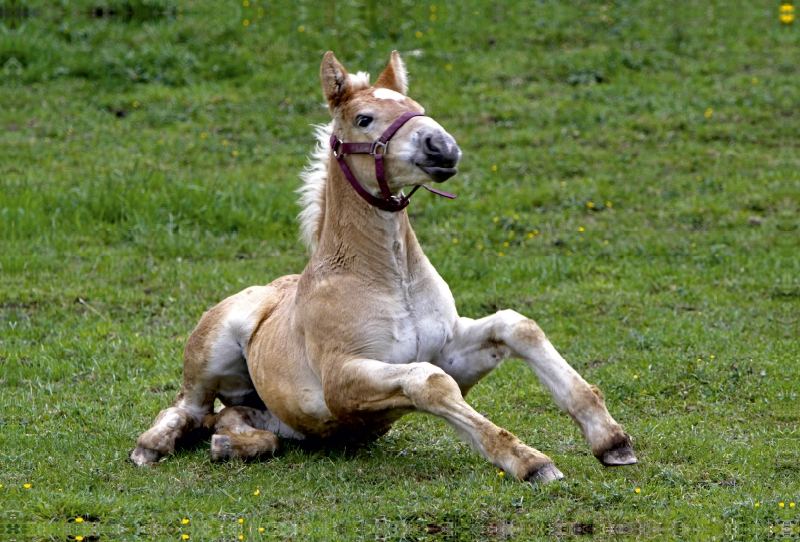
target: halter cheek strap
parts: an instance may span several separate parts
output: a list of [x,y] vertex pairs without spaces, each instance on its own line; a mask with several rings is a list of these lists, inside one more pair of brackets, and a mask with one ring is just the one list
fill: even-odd
[[[339,140],[335,134],[331,135],[330,144],[334,154],[346,178],[359,196],[373,206],[386,211],[397,212],[408,206],[410,198],[419,187],[415,186],[409,194],[400,198],[392,195],[385,177],[385,173],[383,161],[389,141],[402,126],[410,119],[419,116],[425,116],[421,113],[409,111],[396,120],[377,140],[369,143],[346,143]],[[344,154],[371,154],[375,161],[376,177],[383,197],[379,198],[373,195],[360,185],[345,162]],[[428,190],[436,194],[452,199],[457,196],[421,185]]]

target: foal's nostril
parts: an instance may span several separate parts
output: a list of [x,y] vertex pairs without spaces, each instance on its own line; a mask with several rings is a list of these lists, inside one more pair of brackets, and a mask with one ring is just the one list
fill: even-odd
[[434,155],[441,154],[440,148],[436,145],[431,136],[429,136],[424,139],[426,154],[432,154]]

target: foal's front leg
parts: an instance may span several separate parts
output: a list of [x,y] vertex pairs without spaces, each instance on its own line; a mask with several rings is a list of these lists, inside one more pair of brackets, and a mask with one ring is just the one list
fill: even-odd
[[325,401],[332,414],[341,422],[352,427],[358,427],[389,411],[401,412],[415,409],[442,417],[468,442],[489,461],[500,469],[521,480],[533,482],[549,482],[563,477],[550,458],[537,450],[527,446],[511,433],[493,424],[466,403],[456,382],[441,369],[425,362],[394,365],[370,359],[353,359],[337,365],[323,377]]
[[464,394],[506,357],[514,357],[524,360],[535,372],[540,380],[550,391],[556,403],[576,421],[598,460],[606,466],[619,466],[637,463],[637,459],[632,449],[630,438],[608,412],[602,394],[598,388],[589,384],[572,368],[556,350],[535,322],[511,310],[503,310],[491,316],[476,320],[461,318],[458,322],[454,340],[448,344],[435,364],[441,367],[456,380]]

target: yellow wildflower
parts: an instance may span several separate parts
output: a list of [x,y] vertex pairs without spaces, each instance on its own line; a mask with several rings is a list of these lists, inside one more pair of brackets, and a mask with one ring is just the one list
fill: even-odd
[[250,4],[248,0],[243,0],[243,3],[242,3],[244,7],[249,7]]
[[181,520],[181,523],[184,524],[188,524],[190,520],[185,518]]
[[163,145],[164,142],[163,139],[159,139],[157,142],[158,145]]
[[436,12],[437,10],[437,6],[433,5],[429,7],[431,12]]
[[82,523],[84,521],[82,517],[77,517],[75,520],[76,523]]
[[751,80],[752,84],[757,84],[758,82],[758,78],[754,77]]
[[244,27],[249,26],[250,22],[248,19],[244,19],[242,23]]
[[26,489],[30,489],[32,486],[32,484],[28,483],[27,483],[22,486]]
[[134,101],[133,103],[133,107],[135,108],[139,107],[139,103],[138,101]]
[[258,530],[260,532],[264,532],[265,530],[265,528],[263,527],[259,527]]
[[780,10],[781,14],[780,15],[780,19],[784,24],[788,24],[793,22],[794,18],[794,6],[786,2],[781,5]]
[[782,502],[780,502],[779,505],[780,508],[784,508],[785,506],[786,505]]
[[237,150],[233,150],[231,154],[234,156],[237,156],[238,155],[238,151]]
[[605,204],[608,207],[612,207],[613,205],[611,201],[606,201]]
[[418,31],[415,33],[415,37],[417,38],[421,38],[423,35],[424,34],[420,31]]
[[184,540],[187,540],[191,537],[187,534],[182,534],[181,538]]
[[228,142],[226,139],[223,139],[221,142],[222,145],[224,146],[228,146],[229,143]]
[[202,132],[201,134],[201,138],[205,139],[207,137],[207,133],[206,132]]
[[451,71],[452,70],[452,66],[451,64],[447,64],[445,67],[446,72],[447,71]]
[[497,475],[501,477],[504,476],[504,471],[498,471]]
[[578,230],[579,232],[583,232],[586,230],[582,227],[579,227]]
[[453,238],[452,241],[455,245],[456,244],[458,243],[458,239],[457,238]]
[[258,488],[253,494],[256,496],[258,496],[260,494],[260,490]]
[[509,245],[509,243],[508,242],[504,242],[503,245],[503,247],[508,247]]
[[636,494],[640,494],[641,492],[641,488],[636,487],[635,492]]
[[713,111],[713,109],[712,108],[708,108],[705,112],[704,115],[707,119],[708,118],[712,115]]
[[759,506],[760,508],[760,503],[756,502],[754,505],[754,507],[758,508]]
[[499,218],[500,217],[495,216],[493,219],[493,222],[496,222],[494,223],[498,222]]
[[590,209],[595,207],[595,204],[591,201],[590,200],[587,204],[587,207],[590,208]]
[[243,524],[244,523],[244,519],[243,518],[239,518],[238,521],[239,524]]
[[430,16],[430,20],[432,21],[436,21],[437,17],[436,14],[432,13]]
[[75,537],[75,540],[79,542],[83,541],[85,539],[81,536],[79,535]]
[[495,165],[492,166],[492,171],[497,171],[497,166]]
[[299,25],[297,30],[299,31],[297,32],[303,33],[305,31],[305,27],[303,25]]

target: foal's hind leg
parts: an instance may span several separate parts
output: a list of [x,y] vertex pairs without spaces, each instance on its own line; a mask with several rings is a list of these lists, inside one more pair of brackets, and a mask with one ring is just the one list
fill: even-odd
[[211,444],[211,457],[212,461],[226,460],[235,457],[246,459],[252,459],[266,453],[275,453],[279,448],[279,441],[275,433],[263,429],[270,425],[273,417],[268,410],[259,410],[249,407],[237,406],[235,407],[226,407],[217,414],[206,415],[203,421],[203,426],[215,433],[212,437]]
[[136,448],[130,458],[138,465],[151,463],[174,451],[179,443],[202,428],[203,417],[212,412],[215,399],[219,396],[225,405],[237,405],[246,404],[263,407],[251,381],[241,345],[246,342],[253,324],[251,316],[253,303],[246,304],[248,292],[227,299],[205,313],[187,341],[184,355],[183,386],[173,405],[160,413],[151,428],[139,437]]
[[187,440],[201,429],[203,417],[211,412],[217,395],[218,381],[214,379],[200,378],[204,364],[201,357],[195,356],[191,350],[192,338],[189,339],[184,358],[184,380],[182,388],[172,405],[158,414],[151,428],[139,436],[136,447],[131,454],[131,460],[139,466],[155,462],[161,457],[173,452],[180,443]]
[[464,393],[499,364],[505,357],[513,357],[525,360],[551,393],[556,403],[576,421],[598,460],[606,466],[618,466],[636,463],[637,459],[631,447],[630,438],[608,412],[601,391],[589,384],[571,367],[555,349],[535,322],[511,310],[505,310],[476,321],[464,317],[459,320],[454,340],[446,346],[439,359],[434,362],[454,378]]

